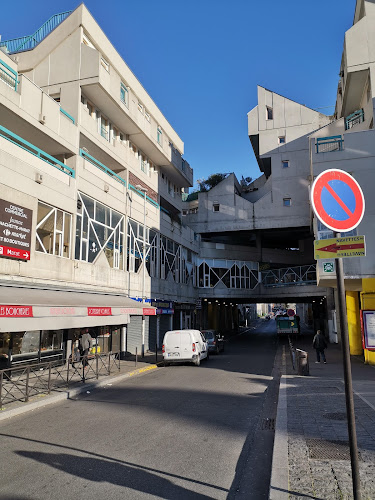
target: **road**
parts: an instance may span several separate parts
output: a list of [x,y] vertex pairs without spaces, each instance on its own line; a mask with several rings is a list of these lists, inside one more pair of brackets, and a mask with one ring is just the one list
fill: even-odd
[[225,346],[225,352],[202,362],[200,367],[188,365],[159,368],[140,376],[81,395],[75,399],[43,408],[2,422],[0,426],[3,465],[0,474],[0,496],[1,500],[140,499],[258,499],[267,498],[273,442],[272,420],[275,416],[278,384],[278,370],[273,368],[277,347],[274,321],[258,320],[256,328],[232,338]]

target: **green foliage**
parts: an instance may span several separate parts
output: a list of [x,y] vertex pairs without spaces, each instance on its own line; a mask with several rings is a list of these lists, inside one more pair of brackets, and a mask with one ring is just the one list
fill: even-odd
[[216,174],[212,174],[206,179],[199,179],[197,180],[198,188],[198,192],[206,192],[208,191],[217,185],[229,175],[230,174],[224,173],[214,173]]

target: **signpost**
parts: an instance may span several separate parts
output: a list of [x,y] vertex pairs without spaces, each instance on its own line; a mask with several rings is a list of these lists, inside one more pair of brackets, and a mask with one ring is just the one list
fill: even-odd
[[[341,336],[343,352],[343,362],[349,439],[354,499],[361,500],[359,469],[352,382],[348,330],[346,311],[346,303],[342,256],[347,257],[354,256],[358,257],[365,255],[365,249],[364,240],[350,241],[355,238],[340,238],[340,233],[351,231],[360,223],[364,215],[365,205],[363,193],[357,181],[349,174],[340,170],[332,169],[325,171],[318,175],[312,186],[311,193],[311,202],[316,217],[327,227],[335,232],[336,239],[328,240],[320,240],[315,242],[315,252],[321,252],[325,255],[329,254],[328,258],[335,256],[335,261],[337,278],[338,306],[341,330]],[[363,255],[353,255],[359,252]],[[323,256],[317,258],[327,258]]]
[[366,255],[365,242],[365,236],[354,236],[352,237],[346,237],[318,240],[314,240],[314,256],[316,260],[321,259],[329,259],[333,257],[337,258],[356,257],[362,257]]

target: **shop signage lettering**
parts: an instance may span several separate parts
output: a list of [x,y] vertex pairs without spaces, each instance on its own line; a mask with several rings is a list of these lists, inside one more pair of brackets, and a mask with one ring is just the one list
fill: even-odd
[[76,309],[73,307],[52,307],[54,308],[50,308],[50,314],[54,316],[72,316],[76,315]]
[[168,308],[157,308],[156,313],[157,315],[164,314],[174,314],[174,309]]
[[153,308],[143,308],[143,315],[156,315],[156,310]]
[[112,312],[111,307],[88,307],[88,316],[111,316],[112,314]]
[[120,314],[140,315],[142,315],[142,310],[138,308],[120,308]]
[[31,235],[32,219],[32,211],[24,207],[10,203],[4,200],[0,200],[0,257],[4,257],[27,261],[30,260]]
[[33,317],[33,313],[32,306],[28,306],[8,305],[1,305],[0,308],[0,317]]

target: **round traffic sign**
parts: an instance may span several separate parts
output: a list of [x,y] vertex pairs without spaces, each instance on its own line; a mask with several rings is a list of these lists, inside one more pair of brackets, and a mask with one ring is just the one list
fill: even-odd
[[289,316],[293,316],[295,315],[295,311],[292,309],[288,309],[287,311],[287,315]]
[[337,169],[331,169],[323,172],[317,176],[312,186],[311,193],[311,201],[314,212],[318,219],[328,228],[334,231],[341,232],[348,232],[355,228],[361,221],[363,217],[365,208],[365,203],[363,193],[357,181],[349,174],[344,171]]

